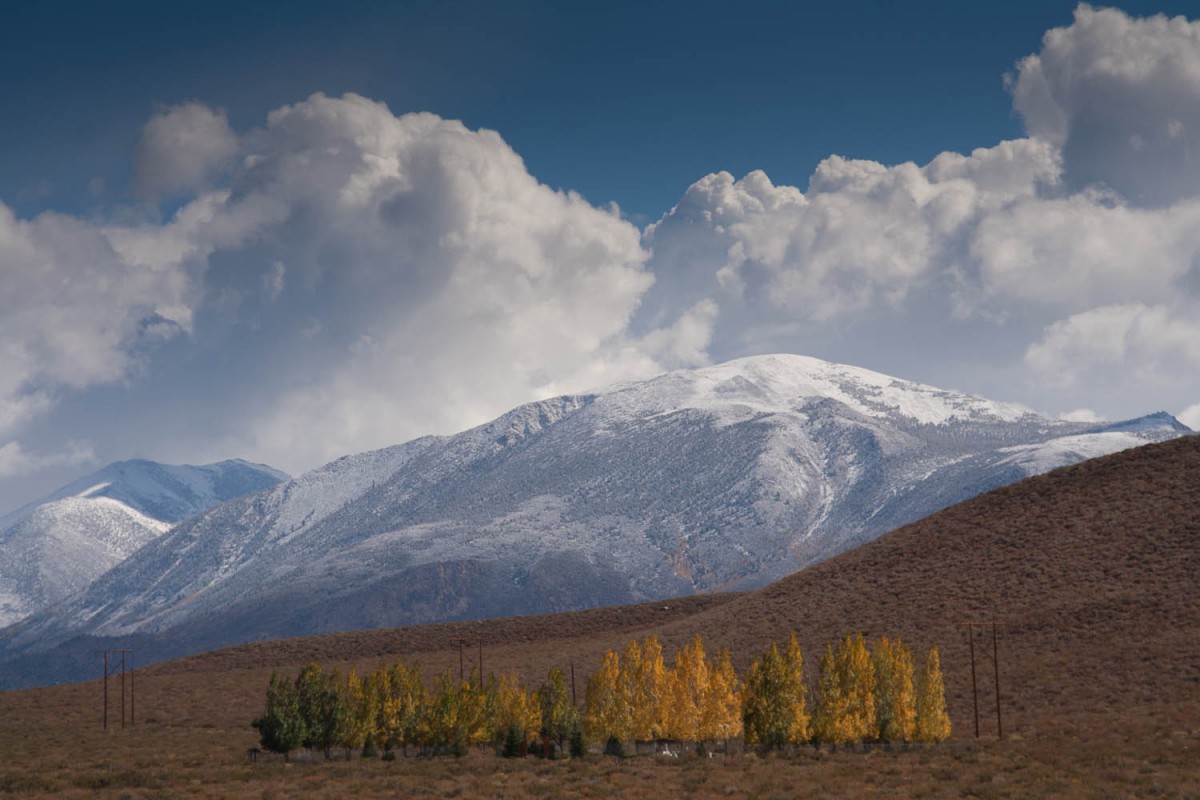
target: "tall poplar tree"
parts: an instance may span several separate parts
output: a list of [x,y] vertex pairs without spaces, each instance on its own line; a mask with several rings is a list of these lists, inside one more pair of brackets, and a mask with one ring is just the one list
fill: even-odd
[[753,662],[744,679],[742,688],[745,735],[748,742],[776,747],[788,743],[802,743],[808,739],[810,722],[807,706],[807,693],[803,678],[803,656],[794,632],[783,653],[774,641],[761,656]]
[[740,736],[742,731],[741,706],[737,675],[732,665],[728,649],[722,649],[716,658],[709,662],[708,681],[701,710],[700,739],[705,741],[726,740]]
[[876,720],[874,700],[875,694],[875,677],[869,651],[862,634],[847,635],[835,648],[828,646],[821,662],[819,684],[820,702],[815,727],[816,738],[822,742],[837,744],[862,741],[873,736]]
[[923,667],[916,703],[916,740],[924,742],[939,742],[949,738],[951,726],[946,707],[944,685],[940,665],[940,658],[936,648],[932,648],[928,654]]
[[913,677],[913,662],[911,654],[899,638],[891,640],[883,636],[872,653],[875,676],[875,704],[876,714],[875,737],[884,742],[909,741],[914,737],[916,718],[916,699]]
[[540,689],[539,693],[542,715],[542,725],[545,735],[558,743],[561,749],[564,742],[580,725],[578,710],[572,702],[564,673],[561,669],[555,668],[548,672],[547,679]]
[[624,703],[630,710],[630,736],[634,741],[645,742],[665,738],[666,696],[667,672],[665,667],[661,644],[655,635],[644,639],[640,644],[635,640],[630,642],[621,661],[618,682],[620,695]]
[[621,662],[617,653],[610,649],[606,653],[599,669],[588,678],[585,694],[585,709],[583,717],[583,732],[588,742],[603,743],[614,737],[621,741],[631,738],[633,709],[620,687]]
[[674,666],[668,676],[668,699],[666,719],[667,727],[667,738],[683,741],[698,741],[700,737],[701,710],[708,683],[707,664],[701,637],[697,636],[676,654]]

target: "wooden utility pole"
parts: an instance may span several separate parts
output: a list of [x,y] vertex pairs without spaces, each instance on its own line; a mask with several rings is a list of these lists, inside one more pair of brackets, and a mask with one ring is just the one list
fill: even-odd
[[108,652],[106,649],[103,653],[103,728],[107,731],[108,723]]
[[115,665],[115,659],[110,661],[110,655],[114,656],[119,653],[121,657],[120,668],[120,696],[121,728],[126,726],[125,710],[126,706],[126,673],[129,673],[128,705],[130,710],[129,719],[129,724],[133,726],[135,718],[135,702],[133,674],[130,668],[131,662],[129,657],[133,650],[125,648],[110,648],[98,652],[102,655],[102,668],[103,708],[102,723],[104,730],[108,729],[109,703],[109,679],[112,669]]
[[970,640],[972,694],[975,722],[975,737],[980,738],[978,698],[977,691],[974,634],[976,627],[985,630],[990,625],[992,631],[993,649],[993,660],[995,687],[995,707],[997,722],[997,737],[1002,740],[1003,736],[1001,704],[1000,673],[998,659],[998,647],[997,624],[994,619],[990,622],[967,622],[961,624],[968,629]]
[[975,739],[980,737],[979,716],[976,677],[976,667],[974,641],[974,624],[969,624],[968,626],[970,645],[971,669],[972,694],[974,713],[974,719]]
[[122,650],[121,655],[121,726],[123,730],[125,726],[125,714],[126,700],[125,695],[126,673],[126,651]]
[[997,630],[995,619],[992,623],[993,655],[995,677],[995,696],[998,734],[999,739],[1003,738],[1001,715],[1000,690],[1000,676],[998,662]]

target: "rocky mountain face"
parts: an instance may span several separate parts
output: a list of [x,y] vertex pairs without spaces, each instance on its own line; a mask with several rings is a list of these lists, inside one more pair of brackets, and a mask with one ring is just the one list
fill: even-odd
[[201,466],[172,466],[141,460],[113,463],[1,518],[0,523],[0,629],[87,587],[93,580],[181,521],[225,501],[275,486],[289,476],[271,468],[236,460]]
[[452,436],[423,438],[386,449],[340,459],[267,491],[216,506],[156,539],[69,601],[9,629],[0,644],[12,674],[44,673],[50,656],[65,665],[69,648],[95,647],[95,640],[135,642],[151,660],[243,641],[337,630],[532,613],[759,586],[984,491],[1066,464],[1190,432],[1167,414],[1104,426],[1051,420],[1016,407],[803,356],[762,356],[522,406],[483,426]]

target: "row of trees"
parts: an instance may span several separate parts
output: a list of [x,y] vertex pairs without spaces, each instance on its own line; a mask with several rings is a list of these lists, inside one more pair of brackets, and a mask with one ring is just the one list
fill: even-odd
[[399,660],[391,667],[379,666],[363,680],[352,670],[343,678],[315,663],[304,666],[294,680],[273,673],[268,685],[265,714],[253,722],[265,749],[283,753],[301,747],[329,752],[336,747],[372,753],[417,747],[430,752],[463,752],[471,745],[492,744],[520,751],[542,733],[562,743],[580,726],[563,671],[551,670],[545,683],[535,692],[527,691],[513,675],[491,676],[485,684],[473,670],[470,680],[456,680],[449,669],[437,676],[431,689],[427,688],[418,667]]
[[837,744],[865,741],[942,741],[950,732],[937,650],[930,650],[917,682],[911,652],[897,639],[881,638],[872,650],[861,635],[850,636],[827,648],[819,666],[818,687],[811,704],[799,645],[794,633],[783,649],[773,642],[739,679],[727,650],[709,658],[699,636],[678,651],[669,669],[657,637],[631,641],[620,655],[611,649],[586,684],[584,712],[579,714],[562,670],[551,670],[537,690],[526,690],[512,674],[483,680],[474,670],[469,680],[459,680],[447,669],[428,688],[417,666],[398,661],[391,668],[382,665],[361,680],[352,669],[344,678],[315,664],[306,665],[293,680],[273,673],[268,687],[265,714],[254,722],[264,748],[285,754],[299,746],[329,752],[336,747],[368,753],[417,747],[429,752],[463,752],[471,745],[491,744],[517,754],[540,736],[580,752],[584,742],[712,741],[744,738],[747,743],[773,746],[807,742]]
[[708,741],[743,737],[748,743],[776,746],[792,743],[935,742],[948,738],[950,731],[937,649],[927,654],[919,682],[915,681],[912,652],[898,639],[881,638],[872,652],[862,635],[853,635],[827,647],[819,668],[818,688],[811,711],[801,649],[794,633],[783,649],[773,642],[751,665],[739,682],[726,650],[707,658],[699,636],[679,650],[670,669],[666,668],[661,646],[655,637],[629,643],[622,656],[611,650],[588,682],[583,723],[589,741]]

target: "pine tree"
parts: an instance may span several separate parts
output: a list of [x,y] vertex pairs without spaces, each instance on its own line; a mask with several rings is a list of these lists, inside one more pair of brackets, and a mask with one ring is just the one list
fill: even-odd
[[916,723],[915,740],[925,742],[939,742],[949,738],[951,730],[950,722],[946,708],[944,686],[937,649],[933,647],[927,655],[921,677],[916,704]]
[[875,676],[875,702],[876,716],[875,735],[881,742],[910,741],[915,733],[916,701],[913,680],[913,663],[911,654],[899,639],[890,640],[883,636],[872,654]]

